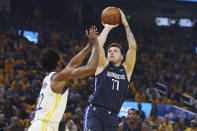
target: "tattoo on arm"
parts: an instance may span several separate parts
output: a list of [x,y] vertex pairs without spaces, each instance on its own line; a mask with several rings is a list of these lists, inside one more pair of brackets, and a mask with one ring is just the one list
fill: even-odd
[[126,33],[129,46],[129,47],[132,46],[136,47],[136,42],[132,32],[128,24],[127,26],[125,26]]

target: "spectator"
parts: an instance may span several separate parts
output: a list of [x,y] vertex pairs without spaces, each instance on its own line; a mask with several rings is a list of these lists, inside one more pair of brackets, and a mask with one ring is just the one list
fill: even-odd
[[191,100],[190,98],[190,104],[192,105],[191,109],[193,110],[191,111],[197,112],[197,91],[193,93],[193,96]]
[[8,131],[8,123],[6,122],[5,115],[2,113],[0,113],[0,131]]
[[136,101],[140,101],[141,102],[146,100],[146,94],[144,93],[144,89],[140,88],[136,95],[135,94],[135,99]]
[[138,103],[138,110],[137,111],[141,121],[144,121],[146,117],[144,111],[141,110],[142,106],[142,104],[140,103]]
[[77,131],[77,127],[76,126],[72,120],[68,120],[66,124],[66,128],[65,131]]
[[20,122],[19,123],[19,119],[18,116],[12,116],[10,120],[10,122],[9,131],[22,131],[24,129]]
[[156,109],[152,109],[151,113],[147,120],[147,121],[152,128],[153,130],[157,129],[157,128],[159,124],[160,123],[159,118],[157,115]]
[[180,129],[180,131],[184,131],[186,129],[185,120],[184,119],[180,119],[178,125]]
[[157,90],[154,86],[155,85],[151,85],[151,87],[147,88],[146,91],[147,96],[149,96],[149,97],[153,95],[155,95],[159,97],[160,95]]
[[197,129],[197,121],[195,120],[191,120],[190,125],[191,126],[184,131],[196,131]]
[[179,123],[177,122],[175,122],[173,126],[174,131],[183,131],[185,130],[181,130],[180,126],[179,128]]
[[161,124],[160,125],[158,131],[174,131],[173,127],[169,122],[169,117],[167,114],[165,117],[165,122],[164,122]]
[[120,120],[120,124],[122,122],[124,122],[128,119],[124,116],[121,116]]

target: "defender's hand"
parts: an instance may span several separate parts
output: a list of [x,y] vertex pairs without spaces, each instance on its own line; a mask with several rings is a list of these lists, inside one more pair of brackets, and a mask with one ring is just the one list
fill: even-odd
[[89,28],[89,33],[87,29],[86,31],[86,36],[87,36],[89,40],[89,44],[92,46],[94,45],[92,44],[98,43],[96,41],[98,40],[99,32],[98,34],[96,26],[91,26],[91,28]]

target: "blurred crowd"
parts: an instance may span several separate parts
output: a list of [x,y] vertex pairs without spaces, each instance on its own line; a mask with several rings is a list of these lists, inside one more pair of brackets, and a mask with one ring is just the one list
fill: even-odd
[[[129,97],[137,101],[148,101],[153,102],[157,104],[164,104],[175,105],[183,108],[189,110],[196,112],[197,110],[196,104],[197,94],[197,73],[196,71],[197,65],[196,61],[197,57],[195,53],[195,47],[189,44],[189,40],[182,44],[178,42],[181,40],[173,41],[173,36],[168,35],[169,31],[166,33],[161,33],[153,34],[146,39],[146,37],[141,37],[138,39],[138,44],[137,61],[134,72],[133,76],[133,80],[134,80],[131,84],[132,89]],[[157,88],[157,82],[161,83],[166,86],[166,95],[162,95]],[[183,94],[193,97],[190,101],[191,106],[185,105],[184,101]],[[159,30],[162,31],[162,29]]]
[[[48,48],[53,48],[63,53],[63,57],[66,62],[86,45],[86,40],[83,31],[80,27],[66,27],[64,22],[58,21],[54,18],[46,18],[40,9],[34,9],[31,18],[24,19],[24,17],[17,13],[12,16],[6,12],[0,10],[0,131],[26,131],[30,125],[31,120],[33,119],[36,103],[45,73],[42,70],[38,61],[41,52]],[[146,122],[156,130],[162,131],[162,128],[169,126],[169,116],[166,115],[164,119],[157,116],[156,104],[164,104],[175,105],[187,110],[189,110],[197,113],[197,74],[196,70],[197,66],[197,55],[193,51],[192,46],[185,45],[177,43],[181,40],[174,40],[172,35],[169,35],[168,32],[154,33],[159,31],[153,27],[153,31],[141,31],[136,32],[136,38],[138,46],[137,55],[137,59],[133,75],[131,79],[130,86],[127,97],[130,100],[142,102],[153,102],[153,107],[151,113]],[[89,95],[94,91],[94,76],[90,76],[82,79],[73,80],[70,84],[71,88],[65,113],[60,124],[60,131],[75,130],[82,130],[83,120],[83,114],[84,110],[88,104]],[[197,123],[195,119],[185,122],[185,120],[177,118],[173,123],[169,128],[174,128],[174,130],[181,131],[185,130],[192,131],[197,128]],[[18,34],[18,29],[23,30],[31,30],[39,32],[39,41],[37,45],[31,42],[26,38]],[[167,86],[167,95],[163,95],[159,93],[156,86],[155,82],[161,82]],[[186,94],[192,97],[190,101],[191,106],[185,105],[181,95]],[[118,40],[122,44],[126,45],[126,36]],[[126,119],[120,119],[121,122]]]

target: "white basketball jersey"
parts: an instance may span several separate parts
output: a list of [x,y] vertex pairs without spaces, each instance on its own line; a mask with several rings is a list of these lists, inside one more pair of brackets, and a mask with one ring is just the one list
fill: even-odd
[[57,129],[61,120],[63,115],[66,108],[67,101],[69,90],[69,88],[65,88],[65,91],[62,92],[62,94],[58,94],[53,92],[50,85],[51,85],[51,81],[53,76],[55,73],[56,72],[52,72],[48,74],[43,81],[43,84],[41,89],[38,103],[36,109],[35,117],[33,121],[32,120],[32,124],[38,120],[40,120],[44,122],[46,127],[48,124],[56,129]]

